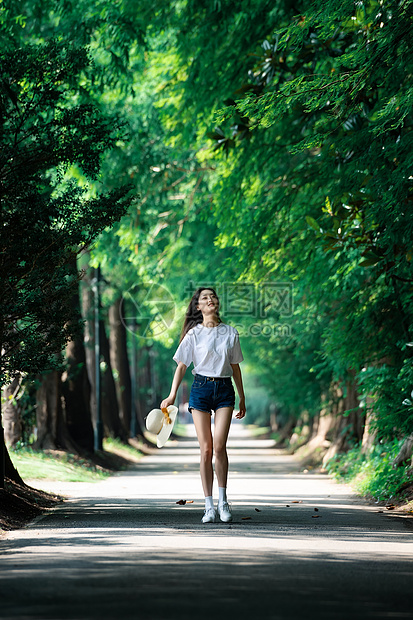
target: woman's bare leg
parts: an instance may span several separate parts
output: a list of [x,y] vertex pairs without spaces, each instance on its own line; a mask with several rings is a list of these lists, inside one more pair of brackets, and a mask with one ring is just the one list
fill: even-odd
[[215,414],[214,429],[214,440],[215,466],[215,471],[218,481],[219,487],[227,487],[228,467],[228,459],[226,447],[227,440],[232,418],[233,411],[233,407],[224,407],[217,410]]
[[211,428],[211,416],[209,413],[192,409],[192,415],[201,452],[200,471],[202,484],[205,497],[212,496],[213,480],[213,469],[212,465],[213,447],[213,442]]

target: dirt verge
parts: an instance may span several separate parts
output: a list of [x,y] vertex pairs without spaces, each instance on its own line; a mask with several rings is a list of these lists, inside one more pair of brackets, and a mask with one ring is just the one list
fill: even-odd
[[[0,490],[0,533],[24,527],[38,516],[52,509],[58,504],[65,500],[61,496],[34,488],[27,485],[19,485],[6,477],[5,488]],[[80,457],[76,455],[69,455],[72,461],[90,468],[95,468],[111,473],[127,469],[136,464],[137,461],[124,451],[115,452],[101,451],[87,457]],[[57,460],[67,453],[57,450],[52,453]]]
[[8,531],[23,527],[37,516],[53,508],[63,500],[59,496],[26,486],[19,485],[6,478],[5,484],[5,488],[0,490],[0,531]]

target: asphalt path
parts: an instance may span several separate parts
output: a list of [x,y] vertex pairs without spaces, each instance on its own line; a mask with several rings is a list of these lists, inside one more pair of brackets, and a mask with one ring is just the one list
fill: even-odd
[[0,618],[21,619],[182,620],[307,619],[352,619],[413,618],[413,529],[410,520],[395,516],[352,495],[347,487],[334,483],[326,475],[307,472],[290,456],[274,449],[272,441],[252,439],[242,425],[234,423],[230,432],[229,451],[231,466],[228,489],[234,517],[233,523],[202,524],[203,504],[198,468],[199,452],[194,436],[168,445],[143,459],[135,468],[95,484],[53,485],[53,490],[68,493],[69,499],[50,514],[39,518],[25,529],[8,533],[0,542]]

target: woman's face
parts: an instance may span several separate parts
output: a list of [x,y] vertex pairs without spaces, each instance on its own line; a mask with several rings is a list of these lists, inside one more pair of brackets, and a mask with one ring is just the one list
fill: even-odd
[[201,311],[203,315],[213,315],[217,313],[219,308],[219,301],[217,296],[211,289],[205,289],[201,291],[199,296],[197,308]]

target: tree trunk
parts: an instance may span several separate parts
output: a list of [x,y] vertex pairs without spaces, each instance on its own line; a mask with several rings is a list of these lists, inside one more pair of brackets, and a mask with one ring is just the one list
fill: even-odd
[[330,445],[323,459],[323,466],[334,456],[338,453],[345,451],[347,440],[347,434],[344,429],[348,424],[347,419],[343,417],[344,407],[343,391],[336,382],[333,382],[330,387],[330,402],[328,407],[330,414],[327,419],[331,416],[331,425],[326,435],[330,440]]
[[17,470],[14,466],[10,458],[8,450],[6,446],[4,446],[5,454],[4,452],[5,462],[5,477],[16,483],[21,485],[26,486],[23,480]]
[[36,404],[37,438],[34,444],[34,448],[40,450],[55,450],[53,449],[66,450],[75,454],[82,454],[84,451],[69,433],[66,423],[65,416],[65,403],[62,391],[62,376],[60,371],[53,371],[44,374],[40,377],[41,383],[36,393]]
[[91,417],[90,398],[90,386],[87,374],[84,345],[82,338],[77,338],[76,340],[69,342],[66,348],[66,352],[68,368],[62,377],[62,391],[65,403],[65,414],[67,429],[69,434],[73,440],[82,450],[89,452],[93,452],[94,448],[94,437]]
[[[94,448],[94,438],[90,402],[90,385],[86,365],[86,357],[83,337],[83,333],[67,344],[66,349],[67,369],[62,378],[62,391],[65,402],[65,419],[68,432],[70,436],[80,449],[89,452],[93,452]],[[73,297],[73,305],[77,311],[78,318],[81,319],[79,292],[79,287]],[[78,272],[75,259],[73,266],[74,273]]]
[[146,357],[149,353],[146,347],[137,351],[137,376],[136,381],[137,387],[136,391],[137,395],[136,402],[136,408],[138,424],[140,428],[140,434],[143,434],[142,430],[145,426],[145,418],[151,409],[148,390],[150,385],[150,376],[148,372],[148,365],[146,361]]
[[0,401],[0,490],[2,491],[5,487],[5,479],[7,478],[16,483],[25,486],[25,484],[11,460],[4,438],[4,430],[2,424],[2,415],[1,398]]
[[35,449],[64,449],[59,440],[61,435],[61,430],[63,423],[62,401],[61,388],[61,373],[55,370],[41,376],[41,384],[37,390],[36,397],[37,438],[34,444]]
[[148,405],[149,409],[156,408],[158,407],[156,396],[157,392],[157,380],[155,366],[155,352],[151,346],[146,347],[147,351],[146,369],[146,373],[148,390],[147,392],[148,396]]
[[360,400],[357,388],[357,383],[354,375],[354,379],[346,382],[346,394],[343,405],[343,411],[349,411],[348,417],[349,425],[351,425],[351,433],[355,440],[359,443],[361,442],[363,437],[365,424],[365,414],[363,408],[360,408]]
[[[276,404],[275,403],[271,403],[269,407],[269,421],[270,427],[272,432],[276,433],[279,429],[279,425],[277,417],[278,412],[278,408]],[[186,402],[185,399],[184,402]]]
[[137,347],[136,332],[134,329],[132,333],[131,352],[131,363],[130,367],[131,385],[131,395],[133,399],[133,403],[131,407],[131,416],[134,416],[134,423],[131,422],[131,428],[134,437],[138,437],[142,440],[144,440],[144,435],[143,430],[145,427],[144,415],[141,401],[140,384],[142,380],[140,369],[140,363],[139,363],[141,352]]
[[90,405],[92,424],[96,429],[96,402],[95,367],[94,334],[94,299],[91,281],[91,270],[85,264],[85,275],[80,285],[81,297],[82,315],[85,321],[84,330],[84,347],[85,353],[86,369],[90,387]]
[[2,391],[3,404],[2,411],[2,416],[3,420],[5,441],[6,445],[11,447],[16,445],[22,436],[22,427],[19,408],[16,402],[16,398],[21,384],[21,375],[18,374],[10,385],[4,387]]
[[14,466],[12,462],[6,445],[4,439],[4,430],[2,424],[2,415],[1,398],[0,401],[0,487],[1,493],[5,487],[5,479],[7,478],[13,482],[23,486],[26,486],[23,480],[17,470]]
[[294,429],[296,425],[296,420],[293,418],[289,418],[279,429],[279,435],[278,440],[275,446],[277,448],[284,448],[286,443],[291,437],[293,433]]
[[119,416],[124,428],[129,431],[131,424],[131,378],[127,347],[127,339],[125,326],[120,317],[120,308],[121,300],[119,297],[109,309],[109,321],[110,329],[109,333],[110,351],[110,359],[112,367],[116,373],[116,379],[115,383],[118,403],[119,407]]
[[374,398],[368,396],[366,399],[366,410],[364,430],[362,440],[362,453],[367,454],[369,453],[374,444],[377,433],[372,424],[373,420],[373,404],[375,400]]
[[104,362],[104,368],[102,372],[102,418],[106,436],[110,436],[118,438],[123,441],[127,441],[129,435],[128,431],[123,425],[119,416],[119,410],[115,385],[110,358],[110,348],[104,323],[102,319],[100,322],[100,337],[101,355]]
[[362,436],[364,415],[359,407],[359,401],[355,382],[349,379],[343,388],[338,382],[332,382],[326,394],[322,394],[322,407],[319,414],[314,418],[309,439],[298,449],[297,454],[307,460],[313,459],[319,461],[324,453],[322,461],[324,466],[333,456],[348,449],[351,441],[360,441]]
[[[134,401],[131,408],[131,415],[135,416],[135,424],[133,425],[135,428],[134,436],[144,439],[144,434],[143,430],[145,426],[144,417],[140,395],[140,383],[142,379],[140,376],[139,366],[140,352],[137,348],[136,334],[132,332],[131,360],[131,384],[134,380]],[[135,376],[132,376],[133,371]]]
[[[101,375],[101,413],[105,436],[117,437],[127,441],[128,433],[121,423],[119,416],[119,412],[110,359],[110,350],[103,319],[100,323]],[[96,420],[97,416],[96,403],[95,353],[94,300],[91,279],[91,270],[84,259],[85,276],[81,284],[82,314],[85,320],[85,341],[86,364],[91,390],[91,411],[94,428],[96,428]],[[83,259],[87,258],[86,254]]]
[[413,455],[412,457],[413,449],[413,434],[410,434],[405,440],[402,445],[398,454],[394,460],[392,464],[393,468],[399,467],[408,461],[410,461],[413,467]]

